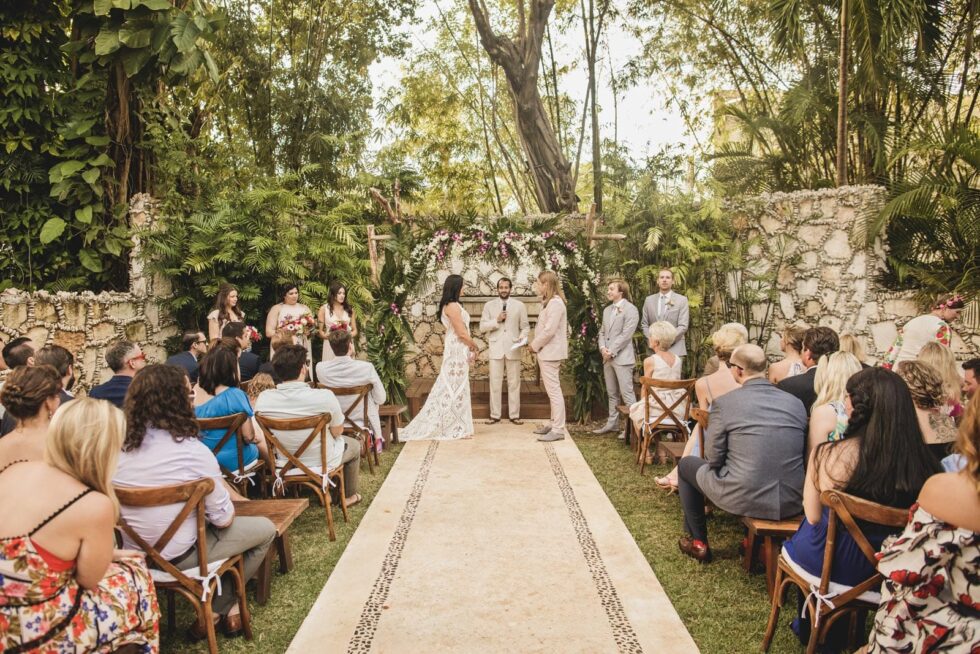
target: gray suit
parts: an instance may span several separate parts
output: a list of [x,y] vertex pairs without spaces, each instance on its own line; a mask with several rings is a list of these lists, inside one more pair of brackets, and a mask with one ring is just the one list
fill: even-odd
[[641,324],[641,331],[645,338],[649,338],[649,327],[655,322],[663,320],[672,324],[677,328],[677,337],[669,351],[677,356],[687,356],[685,335],[689,327],[689,304],[687,298],[671,291],[667,302],[661,309],[660,296],[659,292],[647,297],[643,306]]
[[606,348],[613,354],[612,359],[604,362],[604,375],[608,398],[608,421],[611,425],[618,420],[617,407],[621,402],[629,406],[636,401],[633,384],[633,371],[636,361],[636,357],[632,342],[639,320],[639,312],[633,304],[624,299],[618,308],[612,303],[604,309],[602,323],[598,337],[598,345],[600,349]]
[[734,514],[773,520],[788,518],[802,512],[802,491],[804,479],[804,451],[808,423],[805,409],[799,399],[777,388],[764,379],[750,379],[741,387],[715,399],[711,406],[706,441],[707,464],[697,469],[696,478],[703,495],[724,511]]

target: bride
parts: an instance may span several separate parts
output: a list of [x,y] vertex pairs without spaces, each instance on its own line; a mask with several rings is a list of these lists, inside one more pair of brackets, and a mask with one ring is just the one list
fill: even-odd
[[424,405],[418,414],[399,434],[401,440],[452,440],[472,437],[474,431],[471,407],[469,375],[469,365],[479,350],[469,331],[470,317],[458,301],[463,292],[464,281],[460,275],[450,275],[445,281],[437,315],[446,330],[441,369]]

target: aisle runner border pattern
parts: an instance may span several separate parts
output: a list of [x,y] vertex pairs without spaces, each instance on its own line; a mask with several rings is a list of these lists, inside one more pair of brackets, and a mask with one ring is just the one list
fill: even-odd
[[381,566],[381,570],[372,587],[371,593],[363,608],[358,622],[347,648],[348,654],[367,654],[371,649],[379,621],[401,558],[407,537],[412,524],[440,441],[431,441],[412,489]]
[[636,633],[626,614],[623,604],[609,575],[589,525],[556,453],[552,443],[547,443],[545,449],[553,472],[556,478],[585,559],[592,577],[620,652],[631,654],[642,654],[643,650]]

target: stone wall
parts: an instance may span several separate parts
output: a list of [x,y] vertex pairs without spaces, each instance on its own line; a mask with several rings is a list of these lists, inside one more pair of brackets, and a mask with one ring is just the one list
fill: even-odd
[[[865,217],[879,209],[885,200],[885,189],[875,186],[854,186],[837,189],[768,194],[734,203],[729,207],[736,225],[743,228],[748,238],[757,241],[748,248],[750,272],[775,275],[776,299],[771,308],[772,328],[768,341],[768,353],[779,357],[779,333],[786,324],[827,325],[840,332],[851,332],[864,342],[869,357],[877,361],[887,352],[902,324],[923,312],[909,294],[890,292],[879,287],[874,281],[884,268],[885,250],[880,240],[871,247],[864,246],[861,230]],[[959,322],[954,324],[953,349],[959,361],[980,354],[980,332]],[[759,303],[753,307],[756,337],[767,310],[767,303]]]
[[[176,324],[159,306],[157,299],[169,295],[169,286],[165,280],[145,275],[139,256],[139,244],[137,239],[132,250],[130,269],[130,291],[125,293],[50,293],[43,291],[31,292],[9,289],[0,295],[0,342],[5,343],[15,337],[28,336],[38,345],[57,344],[67,348],[75,357],[76,390],[86,390],[110,377],[112,373],[105,365],[104,356],[107,345],[118,339],[124,338],[140,343],[150,362],[161,362],[166,359],[165,340],[179,333]],[[131,223],[137,227],[146,226],[151,218],[153,208],[147,195],[133,197],[130,213]]]

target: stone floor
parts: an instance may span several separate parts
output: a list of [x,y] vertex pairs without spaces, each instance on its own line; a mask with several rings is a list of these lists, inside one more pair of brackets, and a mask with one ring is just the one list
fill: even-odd
[[293,652],[692,652],[698,651],[651,569],[571,439],[548,445],[534,442],[530,423],[520,427],[504,423],[491,427],[478,424],[476,438],[459,442],[408,442],[288,651]]

